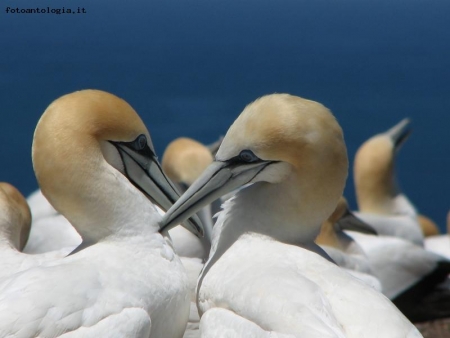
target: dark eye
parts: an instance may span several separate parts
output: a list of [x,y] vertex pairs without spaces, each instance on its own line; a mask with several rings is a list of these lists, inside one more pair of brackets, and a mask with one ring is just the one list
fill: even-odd
[[147,140],[145,135],[143,134],[142,134],[138,136],[134,142],[133,140],[133,147],[134,149],[140,151],[138,150],[143,150],[147,145]]
[[240,160],[247,163],[251,163],[260,160],[251,150],[243,150],[239,155]]

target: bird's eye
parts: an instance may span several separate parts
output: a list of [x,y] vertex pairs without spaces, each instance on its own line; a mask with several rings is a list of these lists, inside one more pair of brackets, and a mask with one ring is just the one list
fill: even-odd
[[257,162],[255,161],[261,160],[250,150],[244,150],[240,152],[239,157],[241,161],[248,163]]
[[134,149],[140,151],[138,150],[143,150],[147,145],[147,139],[145,135],[144,134],[140,134],[133,143],[133,147]]

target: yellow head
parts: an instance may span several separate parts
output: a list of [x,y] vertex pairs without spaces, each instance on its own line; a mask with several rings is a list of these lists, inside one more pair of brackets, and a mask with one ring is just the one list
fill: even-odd
[[[146,196],[166,210],[178,198],[178,194],[171,183],[163,173],[157,160],[149,132],[136,112],[127,102],[111,94],[97,90],[82,90],[61,97],[50,104],[42,116],[35,130],[32,153],[34,170],[42,192],[56,209],[69,219],[85,241],[88,236],[93,241],[123,229],[123,222],[142,224],[145,215],[153,215],[153,207]],[[135,208],[141,209],[138,215]],[[94,227],[94,224],[103,226]],[[153,225],[157,227],[156,220]]]
[[2,224],[0,225],[2,228],[1,232],[5,234],[17,250],[22,251],[27,242],[31,226],[31,213],[27,202],[23,195],[13,186],[5,182],[0,182],[0,205]]
[[[247,199],[261,211],[260,218],[264,213],[267,226],[275,224],[268,218],[277,218],[275,211],[283,213],[283,224],[289,224],[293,235],[315,238],[320,225],[333,211],[339,198],[342,194],[347,176],[348,164],[347,154],[342,130],[334,117],[329,110],[319,103],[287,94],[275,94],[262,97],[247,106],[229,129],[216,155],[215,160],[166,215],[162,224],[172,224],[181,219],[184,212],[190,212],[223,195],[248,183],[257,183],[243,190],[239,196],[252,195]],[[300,215],[306,227],[298,227]],[[303,234],[298,234],[299,228],[305,229]],[[291,235],[288,230],[287,236]],[[259,222],[249,222],[255,224]]]
[[189,186],[193,183],[213,160],[213,158],[209,150],[202,144],[192,139],[186,138],[178,138],[170,143],[165,150],[162,160],[162,166],[164,171],[172,181],[185,184]]

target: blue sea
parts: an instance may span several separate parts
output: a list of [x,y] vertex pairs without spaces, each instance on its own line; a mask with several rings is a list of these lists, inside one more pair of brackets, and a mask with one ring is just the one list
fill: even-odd
[[[37,188],[31,161],[31,146],[34,129],[42,112],[57,97],[76,90],[94,88],[109,91],[127,100],[140,114],[150,131],[157,151],[161,156],[168,142],[179,136],[187,136],[209,144],[224,133],[246,104],[264,94],[286,92],[321,102],[333,111],[344,129],[351,165],[358,146],[374,134],[384,131],[405,117],[411,117],[413,133],[398,154],[396,169],[400,186],[422,213],[434,219],[444,231],[446,214],[450,207],[450,2],[446,0],[194,0],[135,0],[130,2],[114,0],[4,0],[0,9],[0,180],[13,183],[26,195]],[[352,207],[356,207],[351,170],[345,193]],[[28,8],[38,8],[45,13],[19,13]],[[66,13],[81,8],[81,14]]]

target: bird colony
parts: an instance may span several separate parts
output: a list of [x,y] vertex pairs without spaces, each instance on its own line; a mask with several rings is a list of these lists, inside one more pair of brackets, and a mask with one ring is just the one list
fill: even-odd
[[343,131],[334,115],[320,103],[287,94],[273,94],[260,97],[246,106],[222,138],[209,146],[182,136],[169,144],[159,164],[149,131],[136,111],[125,101],[112,94],[97,90],[82,90],[62,96],[49,105],[36,126],[32,148],[33,167],[40,188],[26,199],[15,187],[5,182],[0,185],[0,337],[29,338],[133,337],[146,338],[404,338],[423,337],[413,323],[450,318],[450,238],[448,234],[441,235],[435,223],[420,213],[400,188],[395,167],[395,155],[410,135],[410,121],[406,119],[370,138],[360,147],[352,161],[358,209],[351,211],[343,195],[348,175],[349,163]]

